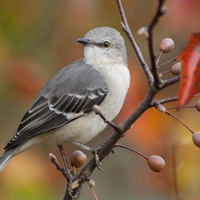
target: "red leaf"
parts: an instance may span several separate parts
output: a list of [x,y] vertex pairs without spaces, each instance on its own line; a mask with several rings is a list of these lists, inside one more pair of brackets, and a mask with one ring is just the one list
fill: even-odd
[[178,107],[179,109],[189,102],[192,97],[196,91],[197,92],[200,88],[200,33],[194,33],[192,34],[191,34],[189,42],[185,49],[181,51],[180,56],[181,63],[182,67],[182,71],[181,78],[178,95]]

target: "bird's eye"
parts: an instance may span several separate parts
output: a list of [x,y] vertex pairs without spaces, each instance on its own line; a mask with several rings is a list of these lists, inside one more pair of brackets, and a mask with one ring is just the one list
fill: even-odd
[[111,44],[110,41],[107,40],[102,43],[102,47],[107,48],[109,48]]

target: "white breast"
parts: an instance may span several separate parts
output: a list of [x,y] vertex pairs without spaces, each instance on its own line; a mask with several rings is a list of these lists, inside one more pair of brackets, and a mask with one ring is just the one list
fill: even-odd
[[[95,68],[100,71],[108,84],[108,89],[109,93],[107,95],[105,99],[100,105],[101,110],[104,116],[109,120],[113,120],[119,112],[123,104],[127,91],[129,87],[130,80],[130,76],[128,68],[122,65],[110,65],[105,66],[99,66]],[[62,144],[68,142],[72,140],[78,141],[82,143],[86,143],[98,134],[107,126],[99,116],[92,111],[88,114],[77,119],[65,125],[42,136],[44,141],[51,143]],[[108,68],[106,68],[109,67],[109,71]]]

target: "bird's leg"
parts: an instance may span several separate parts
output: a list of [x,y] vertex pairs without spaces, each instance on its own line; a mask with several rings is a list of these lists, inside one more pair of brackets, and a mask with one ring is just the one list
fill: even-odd
[[78,197],[74,197],[76,196],[72,195],[72,191],[71,188],[74,177],[69,168],[68,161],[67,163],[66,155],[64,149],[62,145],[57,145],[60,151],[61,155],[61,157],[62,157],[66,172],[67,176],[68,185],[67,190],[69,194],[73,199],[77,199],[79,196],[78,194]]
[[70,143],[74,144],[79,147],[85,150],[87,150],[91,152],[92,153],[93,153],[95,160],[96,165],[97,167],[100,171],[104,171],[100,166],[101,164],[99,160],[98,152],[102,147],[105,143],[104,141],[103,143],[98,145],[94,147],[87,145],[84,144],[80,142],[76,141],[70,141]]
[[71,140],[72,141],[68,141],[73,144],[74,144],[82,149],[89,151],[93,153],[96,153],[94,152],[98,153],[98,152],[102,147],[104,145],[104,141],[103,143],[98,145],[94,147],[87,145],[77,141]]
[[[94,147],[89,146],[77,141],[68,141],[73,144],[74,144],[79,147],[85,150],[87,150],[93,153],[94,155],[94,159],[95,157],[96,164],[99,170],[103,171],[105,171],[101,169],[100,164],[98,153],[98,152],[103,146],[107,141],[104,142]],[[123,137],[124,129],[119,125],[117,125],[109,120],[102,114],[99,106],[98,105],[94,105],[96,106],[93,106],[93,111],[102,118],[102,120],[106,123],[116,131],[122,134],[122,138]],[[118,157],[118,156],[114,149],[111,150],[112,154]]]
[[57,145],[60,151],[61,155],[65,168],[68,178],[68,182],[72,181],[70,180],[72,177],[71,171],[70,171],[68,163],[66,157],[64,149],[62,145]]
[[65,195],[69,194],[72,199],[78,199],[80,195],[80,191],[82,187],[82,186],[78,188],[78,189],[75,194],[74,196],[73,193],[73,186],[74,182],[73,182],[75,179],[75,177],[71,172],[69,168],[69,166],[67,162],[65,153],[64,149],[62,145],[57,145],[60,151],[63,161],[63,162],[65,166],[65,168],[62,168],[59,164],[57,160],[56,156],[54,156],[54,155],[50,153],[49,157],[51,161],[52,162],[54,163],[58,170],[60,170],[67,180],[68,182],[66,193]]
[[[69,142],[73,144],[74,144],[79,147],[85,150],[87,150],[93,153],[94,155],[94,156],[96,163],[97,166],[100,171],[105,171],[101,169],[100,164],[98,153],[98,152],[103,146],[107,141],[104,142],[94,147],[89,146],[77,141],[72,141],[74,140],[70,141]],[[102,118],[102,120],[106,123],[116,131],[120,133],[122,133],[122,138],[123,136],[124,131],[123,129],[120,125],[116,125],[116,124],[107,119],[106,118],[101,112],[100,107],[98,105],[94,105],[96,106],[93,106],[93,111]],[[112,155],[114,155],[118,157],[118,156],[114,149],[113,148],[111,152],[114,154]]]

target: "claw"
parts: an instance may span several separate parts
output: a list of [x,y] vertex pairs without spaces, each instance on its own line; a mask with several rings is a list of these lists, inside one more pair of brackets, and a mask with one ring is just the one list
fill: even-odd
[[117,153],[113,148],[111,152],[113,156],[117,157],[118,160],[119,158],[119,157]]
[[101,164],[99,160],[98,154],[97,154],[100,149],[102,148],[105,143],[104,141],[103,143],[98,145],[94,147],[89,146],[81,143],[77,141],[70,141],[70,143],[74,144],[79,147],[85,150],[87,150],[93,153],[95,160],[96,165],[99,170],[103,172],[106,170],[103,170],[100,166]]
[[105,172],[105,170],[104,170],[100,167],[101,163],[99,160],[99,157],[97,153],[92,153],[94,154],[95,162],[95,163],[97,167],[101,172]]
[[72,193],[72,188],[68,188],[68,193],[72,199],[78,199],[80,196],[80,192],[82,188],[82,186],[78,188],[78,190],[74,196]]

